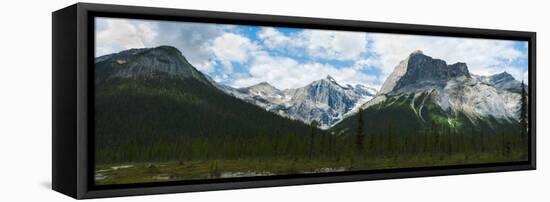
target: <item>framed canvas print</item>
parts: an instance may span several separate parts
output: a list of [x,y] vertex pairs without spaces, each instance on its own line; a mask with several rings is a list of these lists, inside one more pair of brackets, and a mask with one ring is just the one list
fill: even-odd
[[494,30],[326,19],[78,3],[53,13],[53,189],[76,198],[89,198],[305,184],[535,169],[536,45],[534,32]]

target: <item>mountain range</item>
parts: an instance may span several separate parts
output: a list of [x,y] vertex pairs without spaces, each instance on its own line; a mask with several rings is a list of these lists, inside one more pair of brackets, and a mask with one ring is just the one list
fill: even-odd
[[[216,87],[208,77],[190,65],[180,51],[175,48],[167,46],[163,46],[155,48],[132,49],[113,54],[100,57],[95,59],[95,97],[96,145],[101,148],[117,148],[121,145],[125,145],[138,148],[151,148],[156,144],[166,144],[187,138],[205,138],[212,137],[217,140],[222,140],[218,137],[228,137],[243,138],[262,134],[266,136],[271,136],[279,134],[302,134],[312,130],[309,126],[301,122],[283,117],[272,113],[227,94]],[[96,151],[113,151],[100,149]],[[97,156],[113,156],[99,154]],[[110,159],[101,159],[106,162]]]
[[282,116],[301,121],[305,123],[317,122],[319,127],[323,129],[328,129],[347,115],[356,111],[364,103],[376,95],[377,91],[373,88],[358,84],[354,86],[350,85],[342,86],[331,76],[327,74],[327,77],[313,82],[305,86],[299,88],[280,90],[265,82],[248,87],[236,89],[227,86],[220,88],[229,94]]
[[[162,127],[170,127],[166,134],[176,133],[179,129],[194,133],[202,133],[210,121],[236,124],[215,132],[249,133],[244,131],[260,130],[270,133],[266,128],[279,130],[285,128],[290,132],[307,130],[307,125],[314,121],[318,123],[318,127],[332,133],[343,134],[348,133],[357,123],[358,111],[362,113],[366,130],[377,131],[385,130],[392,121],[400,125],[400,130],[407,131],[422,130],[435,124],[454,129],[476,128],[494,132],[516,127],[518,120],[518,114],[522,84],[506,72],[490,76],[480,76],[470,73],[465,63],[448,64],[443,60],[431,58],[420,51],[415,51],[397,65],[379,90],[362,85],[342,85],[329,75],[302,87],[291,89],[278,89],[266,82],[243,88],[234,88],[216,82],[193,67],[178,49],[168,46],[155,47],[157,48],[132,49],[113,54],[102,56],[95,59],[96,107],[99,111],[98,116],[112,116],[115,112],[129,120],[138,127],[131,129],[136,132],[158,130]],[[111,133],[125,120],[118,120],[108,123],[104,123]],[[189,118],[189,113],[201,117],[201,121]],[[142,109],[141,113],[136,113],[132,108]],[[155,124],[142,124],[153,120]],[[250,116],[254,119],[243,119]]]
[[[448,64],[444,61],[427,56],[420,51],[415,51],[397,65],[383,84],[377,95],[362,106],[362,115],[365,120],[364,127],[374,131],[388,130],[389,124],[400,124],[395,128],[405,134],[437,127],[457,131],[464,130],[477,130],[486,133],[498,133],[508,130],[518,130],[518,124],[521,93],[522,84],[506,72],[490,76],[478,76],[470,73],[465,63]],[[331,130],[337,133],[344,133],[356,127],[357,113],[341,122]]]

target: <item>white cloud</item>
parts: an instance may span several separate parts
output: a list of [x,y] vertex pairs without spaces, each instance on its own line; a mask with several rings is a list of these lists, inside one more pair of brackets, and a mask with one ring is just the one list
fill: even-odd
[[211,60],[204,60],[199,62],[200,61],[190,62],[195,67],[202,72],[209,73],[209,72],[213,72],[215,69],[216,62]]
[[309,55],[319,58],[326,58],[340,60],[348,60],[359,59],[362,53],[366,52],[367,44],[367,38],[365,33],[354,32],[313,30],[306,30],[300,34],[299,38],[302,39],[301,42],[306,49]]
[[300,32],[287,35],[271,27],[264,27],[258,34],[258,36],[266,47],[271,49],[288,50],[295,52],[304,51],[310,56],[317,58],[336,60],[355,60],[360,59],[361,54],[365,53],[367,49],[367,37],[366,33],[343,31],[311,30],[304,30]]
[[378,79],[375,85],[381,85],[397,64],[415,50],[421,50],[427,55],[444,60],[450,64],[458,62],[466,62],[472,74],[489,75],[506,71],[514,76],[517,80],[525,79],[527,71],[511,64],[514,60],[527,56],[514,47],[514,41],[482,39],[447,37],[423,36],[414,35],[392,34],[348,32],[341,31],[307,30],[291,34],[284,34],[273,28],[265,27],[258,35],[268,49],[283,50],[300,53],[305,52],[310,56],[317,59],[321,58],[326,59],[355,61],[354,69],[359,70],[370,68],[376,68],[380,69],[380,75],[375,75]]
[[[300,87],[330,75],[343,84],[352,84],[361,83],[375,87],[380,86],[395,66],[412,52],[419,49],[428,55],[445,60],[449,63],[466,62],[471,72],[476,74],[487,75],[506,71],[519,80],[523,79],[527,80],[527,73],[513,61],[527,56],[515,48],[513,41],[472,39],[461,38],[369,33],[317,30],[305,30],[284,33],[272,27],[262,27],[257,34],[259,42],[238,33],[240,27],[228,25],[120,19],[112,18],[97,18],[96,23],[96,56],[112,53],[132,48],[154,47],[162,45],[169,45],[177,47],[189,61],[201,71],[212,76],[216,80],[237,87],[243,87],[266,81],[279,88],[291,88]],[[329,60],[353,62],[351,66],[339,67],[323,62]],[[378,69],[380,73],[371,73],[373,68]]]
[[162,21],[142,20],[136,20],[113,18],[96,18],[96,56],[113,53],[132,48],[156,47],[163,45],[168,45],[173,46],[179,49],[190,63],[203,72],[208,73],[215,70],[215,61],[213,61],[213,55],[210,44],[214,39],[223,34],[234,29],[234,26],[229,26],[213,24],[195,23]]
[[250,57],[259,51],[260,51],[261,47],[247,38],[241,35],[229,32],[227,32],[215,38],[211,43],[206,44],[213,56],[213,59],[221,66],[220,70],[226,76],[219,79],[226,81],[234,78],[227,76],[234,73],[233,62],[245,65],[249,65],[249,60],[254,58]]
[[103,30],[97,30],[95,38],[96,47],[95,54],[98,56],[133,48],[143,48],[154,39],[155,39],[158,34],[154,29],[154,24],[146,21],[133,22],[125,19],[109,18],[100,18],[105,27]]
[[243,63],[247,61],[249,57],[249,54],[253,51],[255,51],[259,48],[247,38],[237,34],[231,33],[225,33],[218,37],[212,42],[211,49],[214,54],[216,58],[224,62],[234,62]]
[[272,27],[262,27],[260,33],[259,31],[258,36],[268,48],[275,49],[280,48],[284,48],[284,46],[288,46],[291,45],[292,39]]
[[325,64],[314,62],[301,63],[289,57],[273,56],[270,55],[265,52],[258,52],[258,54],[254,56],[249,69],[248,75],[242,75],[235,78],[230,84],[231,85],[237,87],[247,87],[265,81],[280,89],[295,88],[304,86],[316,80],[324,78],[328,75],[330,75],[336,79],[340,84],[358,84],[356,83],[370,84],[374,85],[375,77],[367,75],[357,70],[355,66],[349,67],[337,68],[329,64]]
[[231,26],[227,26],[214,24],[194,23],[174,22],[158,22],[158,31],[163,34],[158,36],[150,46],[167,45],[173,46],[179,49],[189,62],[195,66],[196,68],[205,73],[211,73],[215,70],[217,63],[214,59],[215,59],[211,49],[211,44],[214,39],[233,29]]
[[[375,86],[377,85],[375,76],[365,74],[362,69],[371,67],[375,61],[368,59],[362,58],[362,54],[366,53],[367,49],[367,33],[337,31],[315,30],[305,30],[288,34],[284,34],[276,29],[271,27],[263,27],[258,35],[266,49],[275,50],[290,53],[289,55],[301,55],[306,54],[311,57],[310,61],[301,63],[289,57],[277,56],[270,55],[266,52],[254,56],[254,59],[250,65],[249,75],[235,80],[232,85],[239,87],[243,87],[253,85],[265,81],[281,89],[302,87],[316,80],[324,78],[329,74],[342,84],[355,84],[360,83]],[[315,61],[315,59],[335,60],[344,61],[355,61],[353,66],[346,67],[336,67],[327,63],[320,63]]]
[[473,74],[487,75],[500,73],[506,70],[513,75],[517,79],[521,79],[521,68],[513,68],[509,63],[526,55],[514,48],[514,41],[463,38],[422,36],[394,34],[369,34],[369,40],[371,40],[369,51],[374,54],[382,74],[381,81],[383,81],[400,61],[404,59],[412,52],[416,50],[422,50],[426,55],[443,60],[450,64],[458,62],[463,62],[467,63],[469,69]]
[[524,80],[526,83],[528,80],[528,71],[523,71],[521,68],[513,66],[505,66],[503,67],[493,67],[485,69],[485,71],[481,74],[479,75],[491,75],[499,73],[506,72],[513,76],[516,80],[520,81]]

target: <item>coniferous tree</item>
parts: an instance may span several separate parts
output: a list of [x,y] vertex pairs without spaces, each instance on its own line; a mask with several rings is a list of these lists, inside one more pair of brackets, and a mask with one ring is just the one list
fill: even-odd
[[527,134],[527,96],[526,94],[524,82],[522,80],[521,89],[521,97],[520,120],[520,136],[523,140]]
[[433,140],[432,151],[432,155],[440,153],[441,151],[440,144],[441,146],[441,137],[440,132],[437,124],[434,119],[432,122],[432,135],[434,142]]
[[318,122],[316,121],[312,121],[310,125],[310,141],[309,146],[308,157],[311,161],[314,149],[315,140],[316,132],[318,126]]
[[358,122],[356,138],[356,148],[359,153],[361,153],[363,149],[363,142],[364,138],[363,129],[363,113],[362,115],[363,109],[360,108],[359,110],[358,117]]
[[393,128],[391,120],[388,121],[387,138],[387,147],[385,151],[384,151],[386,154],[393,153],[394,142],[393,133]]

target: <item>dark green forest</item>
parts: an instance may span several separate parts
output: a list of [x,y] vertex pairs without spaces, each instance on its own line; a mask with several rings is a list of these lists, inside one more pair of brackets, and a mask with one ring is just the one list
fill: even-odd
[[346,170],[364,170],[411,167],[520,161],[527,160],[526,126],[517,121],[496,126],[488,123],[499,123],[499,119],[473,125],[458,114],[453,125],[446,119],[442,122],[441,113],[435,106],[428,105],[424,113],[424,121],[419,120],[410,107],[403,107],[398,104],[387,107],[370,107],[329,130],[319,130],[314,122],[308,125],[279,116],[225,94],[211,86],[192,78],[175,78],[158,73],[155,77],[111,79],[96,85],[96,170],[102,170],[112,166],[129,164],[136,166],[123,173],[119,170],[111,171],[109,180],[97,181],[101,184],[158,181],[154,176],[167,175],[159,181],[214,178],[227,171],[235,172],[256,170],[273,174],[290,174],[314,172],[320,168],[342,168]]
[[[204,155],[214,155],[220,148],[214,142],[221,143],[233,140],[249,140],[260,137],[291,136],[297,136],[306,133],[311,130],[307,125],[275,115],[253,105],[238,100],[194,79],[184,79],[164,77],[153,79],[146,78],[130,79],[113,79],[96,86],[96,129],[97,163],[107,162],[143,161],[175,159],[173,155],[193,157],[204,157]],[[186,145],[193,141],[199,143],[179,148],[177,153],[170,145],[179,144]],[[207,145],[217,147],[205,149]]]

